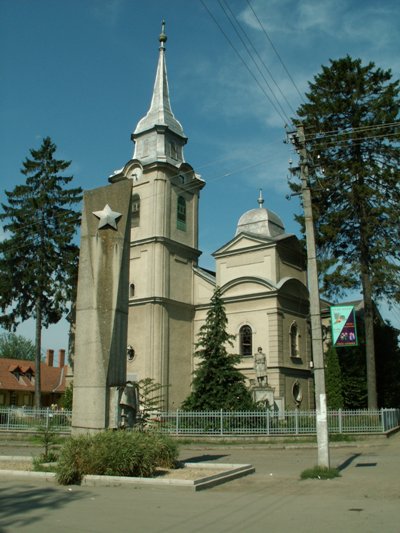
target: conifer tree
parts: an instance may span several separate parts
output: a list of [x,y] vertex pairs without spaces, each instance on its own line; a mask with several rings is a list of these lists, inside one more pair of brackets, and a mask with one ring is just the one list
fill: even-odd
[[342,379],[338,355],[334,347],[330,346],[325,356],[326,367],[325,376],[327,400],[328,409],[338,409],[343,408]]
[[192,385],[193,391],[184,402],[182,408],[188,411],[227,410],[243,410],[255,408],[251,396],[245,385],[244,375],[234,366],[240,361],[240,356],[228,354],[227,345],[232,345],[233,336],[226,332],[227,320],[220,289],[216,288],[212,298],[205,322],[200,329],[196,346],[195,357],[199,358],[200,362],[194,373]]
[[30,150],[31,158],[25,158],[21,172],[26,178],[25,184],[18,185],[10,192],[6,191],[8,203],[2,205],[3,211],[0,215],[0,220],[8,221],[3,226],[7,237],[0,245],[0,308],[3,313],[0,318],[0,324],[7,329],[15,329],[20,322],[33,317],[36,323],[35,344],[35,407],[40,408],[40,380],[41,334],[42,328],[59,321],[63,314],[67,312],[72,295],[77,270],[78,248],[73,242],[80,216],[72,207],[81,200],[81,188],[64,188],[74,178],[60,175],[71,163],[67,161],[58,160],[53,157],[56,150],[55,144],[47,136],[38,150]]
[[400,260],[398,209],[400,202],[399,164],[400,160],[399,81],[393,81],[391,71],[378,68],[371,62],[366,65],[348,56],[331,62],[314,79],[306,96],[308,101],[297,110],[305,129],[306,144],[309,154],[309,183],[311,187],[317,246],[323,283],[323,291],[328,298],[342,297],[349,290],[362,290],[365,312],[368,408],[377,408],[375,356],[373,331],[374,315],[374,303],[385,298],[391,303],[400,301]]

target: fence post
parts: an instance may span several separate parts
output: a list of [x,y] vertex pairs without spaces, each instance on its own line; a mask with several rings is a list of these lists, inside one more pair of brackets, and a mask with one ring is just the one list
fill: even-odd
[[385,409],[383,408],[381,408],[381,419],[382,431],[384,434],[386,430],[385,427],[386,427],[385,420]]
[[267,422],[267,435],[270,435],[270,414],[269,409],[266,410]]
[[176,412],[176,435],[180,434],[179,433],[179,409],[177,409]]
[[339,432],[340,434],[343,433],[343,427],[342,412],[342,408],[339,408],[338,411],[338,418]]
[[223,411],[221,408],[220,413],[220,433],[222,437],[223,434]]
[[49,425],[49,407],[47,407],[46,412],[46,429],[48,429]]
[[298,435],[299,433],[299,422],[298,415],[299,411],[297,408],[295,411],[295,434]]

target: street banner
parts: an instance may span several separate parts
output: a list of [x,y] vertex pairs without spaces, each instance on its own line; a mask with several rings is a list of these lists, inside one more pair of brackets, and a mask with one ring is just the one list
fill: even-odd
[[331,316],[332,342],[333,346],[337,347],[352,346],[358,346],[358,343],[356,327],[354,306],[331,306],[330,310]]

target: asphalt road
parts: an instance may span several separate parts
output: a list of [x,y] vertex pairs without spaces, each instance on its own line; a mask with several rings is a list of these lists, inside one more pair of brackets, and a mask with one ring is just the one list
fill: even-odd
[[[64,487],[38,481],[22,481],[6,475],[0,479],[0,533],[8,533],[17,531],[35,533],[59,532],[112,533],[122,532],[165,533],[169,532],[246,533],[271,531],[304,533],[325,532],[400,533],[400,433],[388,439],[331,447],[331,465],[341,468],[341,477],[331,480],[299,480],[301,471],[317,463],[317,448],[303,447],[272,448],[265,445],[196,445],[182,447],[181,454],[183,460],[231,463],[252,463],[256,469],[255,474],[200,492],[174,487]],[[9,449],[0,447],[0,454],[12,455]]]

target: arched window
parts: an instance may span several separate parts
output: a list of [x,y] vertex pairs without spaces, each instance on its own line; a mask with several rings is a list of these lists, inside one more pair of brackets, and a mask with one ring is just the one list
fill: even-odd
[[290,328],[290,356],[293,357],[297,357],[299,356],[298,349],[298,327],[296,323],[297,322],[293,322]]
[[134,283],[130,283],[129,288],[129,295],[130,297],[134,297],[135,295],[135,285]]
[[185,199],[181,196],[178,197],[177,208],[177,228],[181,230],[186,230],[186,203]]
[[246,325],[245,325],[240,328],[239,332],[240,346],[240,355],[243,356],[252,356],[252,330],[250,326]]
[[131,227],[138,227],[140,224],[140,197],[137,193],[132,196],[131,218]]

